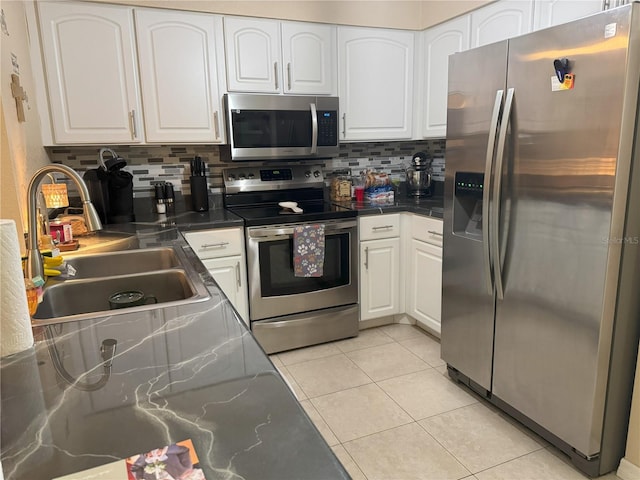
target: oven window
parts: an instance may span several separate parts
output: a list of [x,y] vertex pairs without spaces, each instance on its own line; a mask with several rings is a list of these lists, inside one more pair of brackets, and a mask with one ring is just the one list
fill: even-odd
[[287,239],[261,242],[259,246],[260,276],[262,297],[270,297],[306,293],[347,285],[350,281],[350,239],[349,232],[325,236],[325,253],[323,273],[323,277],[295,277],[293,265],[293,238]]
[[283,111],[241,110],[232,112],[233,134],[234,148],[264,148],[287,147],[311,147],[312,125],[310,110],[304,111],[287,110]]

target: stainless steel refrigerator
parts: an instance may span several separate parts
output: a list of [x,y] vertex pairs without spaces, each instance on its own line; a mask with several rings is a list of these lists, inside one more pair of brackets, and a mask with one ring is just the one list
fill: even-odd
[[580,469],[593,476],[615,469],[624,453],[640,327],[640,131],[638,90],[640,83],[640,4],[636,3],[499,43],[450,56],[446,156],[443,269],[442,358],[447,362],[450,375],[479,393],[563,450]]

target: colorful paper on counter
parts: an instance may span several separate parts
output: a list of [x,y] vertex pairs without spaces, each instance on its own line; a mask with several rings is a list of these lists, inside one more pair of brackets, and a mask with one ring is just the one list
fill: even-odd
[[91,480],[95,479],[106,480],[206,480],[203,471],[199,467],[199,460],[195,452],[192,441],[189,439],[143,453],[136,454],[121,460],[72,474],[54,478],[53,480]]

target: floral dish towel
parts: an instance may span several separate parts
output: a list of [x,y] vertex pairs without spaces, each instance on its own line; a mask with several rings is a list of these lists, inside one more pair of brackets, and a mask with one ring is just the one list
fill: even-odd
[[294,253],[294,275],[297,277],[319,277],[323,276],[323,271],[325,248],[325,224],[308,224],[310,225],[295,226],[293,239]]

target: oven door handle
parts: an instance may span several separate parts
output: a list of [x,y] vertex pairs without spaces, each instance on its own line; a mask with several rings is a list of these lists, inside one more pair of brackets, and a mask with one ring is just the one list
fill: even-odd
[[[294,226],[283,226],[285,227],[262,228],[248,231],[248,236],[251,238],[278,237],[289,237],[293,236],[294,230]],[[325,236],[334,233],[354,228],[358,224],[354,221],[352,222],[347,222],[336,225],[325,225]]]

